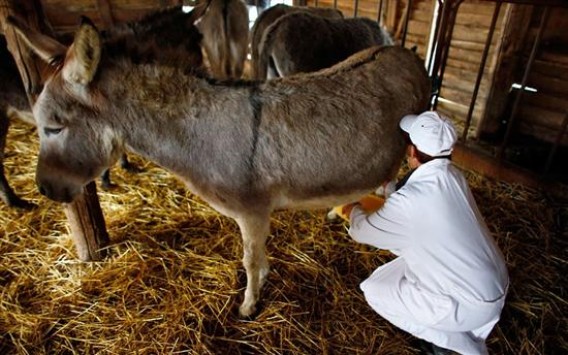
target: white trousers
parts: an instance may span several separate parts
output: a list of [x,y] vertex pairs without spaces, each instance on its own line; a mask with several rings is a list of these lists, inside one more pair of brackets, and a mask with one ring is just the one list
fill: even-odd
[[369,305],[380,315],[399,328],[436,345],[463,354],[488,354],[485,341],[498,320],[505,301],[505,296],[494,302],[489,303],[485,302],[469,301],[457,297],[434,293],[421,287],[405,277],[406,264],[403,257],[398,258],[378,268],[360,286]]

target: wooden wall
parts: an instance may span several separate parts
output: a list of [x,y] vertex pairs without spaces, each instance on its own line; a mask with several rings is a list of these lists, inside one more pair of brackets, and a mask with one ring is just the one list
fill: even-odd
[[[516,127],[520,133],[530,135],[548,142],[555,142],[564,119],[568,112],[568,8],[558,8],[550,12],[550,16],[543,33],[543,37],[528,79],[527,85],[537,90],[537,92],[524,92],[521,102],[517,119],[519,123]],[[524,43],[519,66],[516,71],[515,79],[520,82],[530,54],[532,44],[536,35],[542,16],[543,8],[535,8],[532,14],[528,34]],[[568,134],[564,134],[563,144],[568,146]]]
[[[503,4],[500,13],[475,106],[470,136],[493,135],[504,129],[502,123],[507,116],[515,90],[511,91],[511,84],[520,82],[542,14],[542,8],[538,6]],[[538,89],[537,93],[524,93],[514,131],[531,135],[548,142],[555,141],[568,107],[568,8],[557,8],[552,11],[543,37],[543,41],[527,84]],[[496,3],[492,1],[466,0],[460,6],[454,30],[438,108],[442,112],[453,119],[460,126],[466,119],[483,50]],[[422,58],[426,58],[437,0],[413,0],[411,9],[407,9],[409,0],[295,0],[294,4],[324,7],[337,7],[348,17],[366,17],[377,20],[379,15],[379,5],[383,4],[380,22],[400,41],[406,10],[410,11],[406,47],[417,46],[417,51]],[[152,10],[181,3],[185,0],[41,0],[48,20],[58,33],[72,32],[76,27],[82,14],[88,16],[101,28],[118,23],[136,20]],[[562,141],[568,146],[568,133]]]
[[[495,6],[495,2],[475,0],[466,0],[460,7],[456,20],[444,78],[438,110],[454,119],[459,124],[465,121],[472,98],[475,83]],[[405,47],[417,46],[417,52],[425,59],[430,39],[435,10],[436,0],[413,0],[410,12],[408,29]],[[483,78],[476,102],[471,129],[475,135],[475,130],[483,115],[495,66],[494,56],[499,45],[506,9],[508,5],[504,5],[501,11],[493,38]],[[395,38],[400,40],[402,35],[404,19],[408,2],[404,0],[383,0],[382,22]],[[357,15],[377,19],[379,0],[360,0]],[[353,17],[355,0],[337,0],[337,7],[342,10],[346,17]],[[318,0],[318,6],[334,7],[334,0]],[[315,0],[310,0],[306,2],[310,6],[315,6]]]
[[[511,103],[517,90],[511,88],[512,83],[520,83],[543,10],[541,6],[510,4],[503,4],[500,10],[473,113],[469,136],[478,138],[482,135],[503,134],[503,123],[511,109]],[[551,12],[540,49],[528,80],[528,85],[537,89],[537,93],[524,92],[514,131],[531,135],[548,142],[555,142],[568,108],[568,8],[555,7]],[[474,87],[496,5],[494,1],[465,0],[460,6],[456,20],[439,102],[438,110],[451,117],[462,130],[472,100]],[[436,0],[414,0],[411,7],[406,43],[406,47],[417,46],[419,54],[425,59],[433,22]],[[383,0],[381,22],[397,40],[401,38],[407,0]],[[338,7],[348,18],[355,15],[355,0],[318,0],[317,7]],[[359,0],[357,16],[378,20],[380,0]],[[316,7],[316,0],[307,0],[305,4]],[[568,145],[568,133],[562,143]]]
[[76,29],[82,14],[88,17],[100,28],[105,28],[114,24],[119,23],[133,21],[142,17],[150,11],[164,7],[179,4],[180,0],[71,0],[41,0],[45,14],[48,20],[53,26],[55,31],[59,33],[65,33],[72,32]]

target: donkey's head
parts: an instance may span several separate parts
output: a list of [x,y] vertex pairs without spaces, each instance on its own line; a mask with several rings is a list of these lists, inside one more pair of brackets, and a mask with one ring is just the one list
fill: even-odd
[[81,191],[85,185],[94,179],[117,159],[121,149],[121,143],[113,133],[108,123],[101,119],[102,109],[105,105],[105,99],[97,89],[95,80],[100,64],[102,48],[100,36],[94,25],[89,20],[84,20],[76,34],[73,42],[68,48],[49,37],[32,30],[14,18],[8,20],[31,50],[50,65],[51,72],[33,108],[33,112],[37,123],[40,140],[40,150],[36,174],[36,180],[41,193],[56,201],[69,202]]

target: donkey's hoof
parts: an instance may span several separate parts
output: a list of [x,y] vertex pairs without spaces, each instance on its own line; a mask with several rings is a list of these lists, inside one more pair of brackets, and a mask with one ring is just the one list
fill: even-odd
[[144,169],[141,168],[131,163],[123,163],[122,165],[121,163],[121,168],[126,171],[130,173],[139,173],[144,172]]
[[239,307],[239,314],[241,318],[249,318],[253,317],[256,313],[256,307],[254,304],[250,304],[244,303]]
[[35,204],[19,198],[15,198],[10,200],[7,204],[11,207],[17,208],[29,211],[37,207],[37,205]]
[[118,185],[113,183],[109,180],[107,180],[101,179],[101,188],[106,191],[112,190],[117,188],[118,186]]

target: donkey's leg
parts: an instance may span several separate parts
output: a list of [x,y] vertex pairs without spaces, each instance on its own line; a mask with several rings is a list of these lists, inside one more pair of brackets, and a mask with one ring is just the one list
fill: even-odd
[[130,162],[126,153],[122,153],[120,160],[120,165],[122,169],[131,173],[138,173],[143,171],[143,170],[132,163]]
[[237,222],[240,228],[243,240],[243,253],[244,251],[243,262],[247,276],[247,284],[243,302],[239,310],[241,316],[245,317],[250,316],[255,313],[260,291],[266,279],[269,269],[265,246],[266,240],[269,233],[269,228],[270,220],[269,215],[249,215],[249,216],[238,218]]
[[31,203],[19,198],[14,192],[10,186],[4,174],[4,165],[3,167],[4,152],[9,125],[10,122],[5,110],[0,111],[0,199],[5,202],[8,206],[20,208],[25,209],[30,209],[36,206]]
[[100,177],[101,181],[101,187],[105,190],[109,190],[115,186],[111,181],[110,172],[110,168],[109,168],[105,170]]

